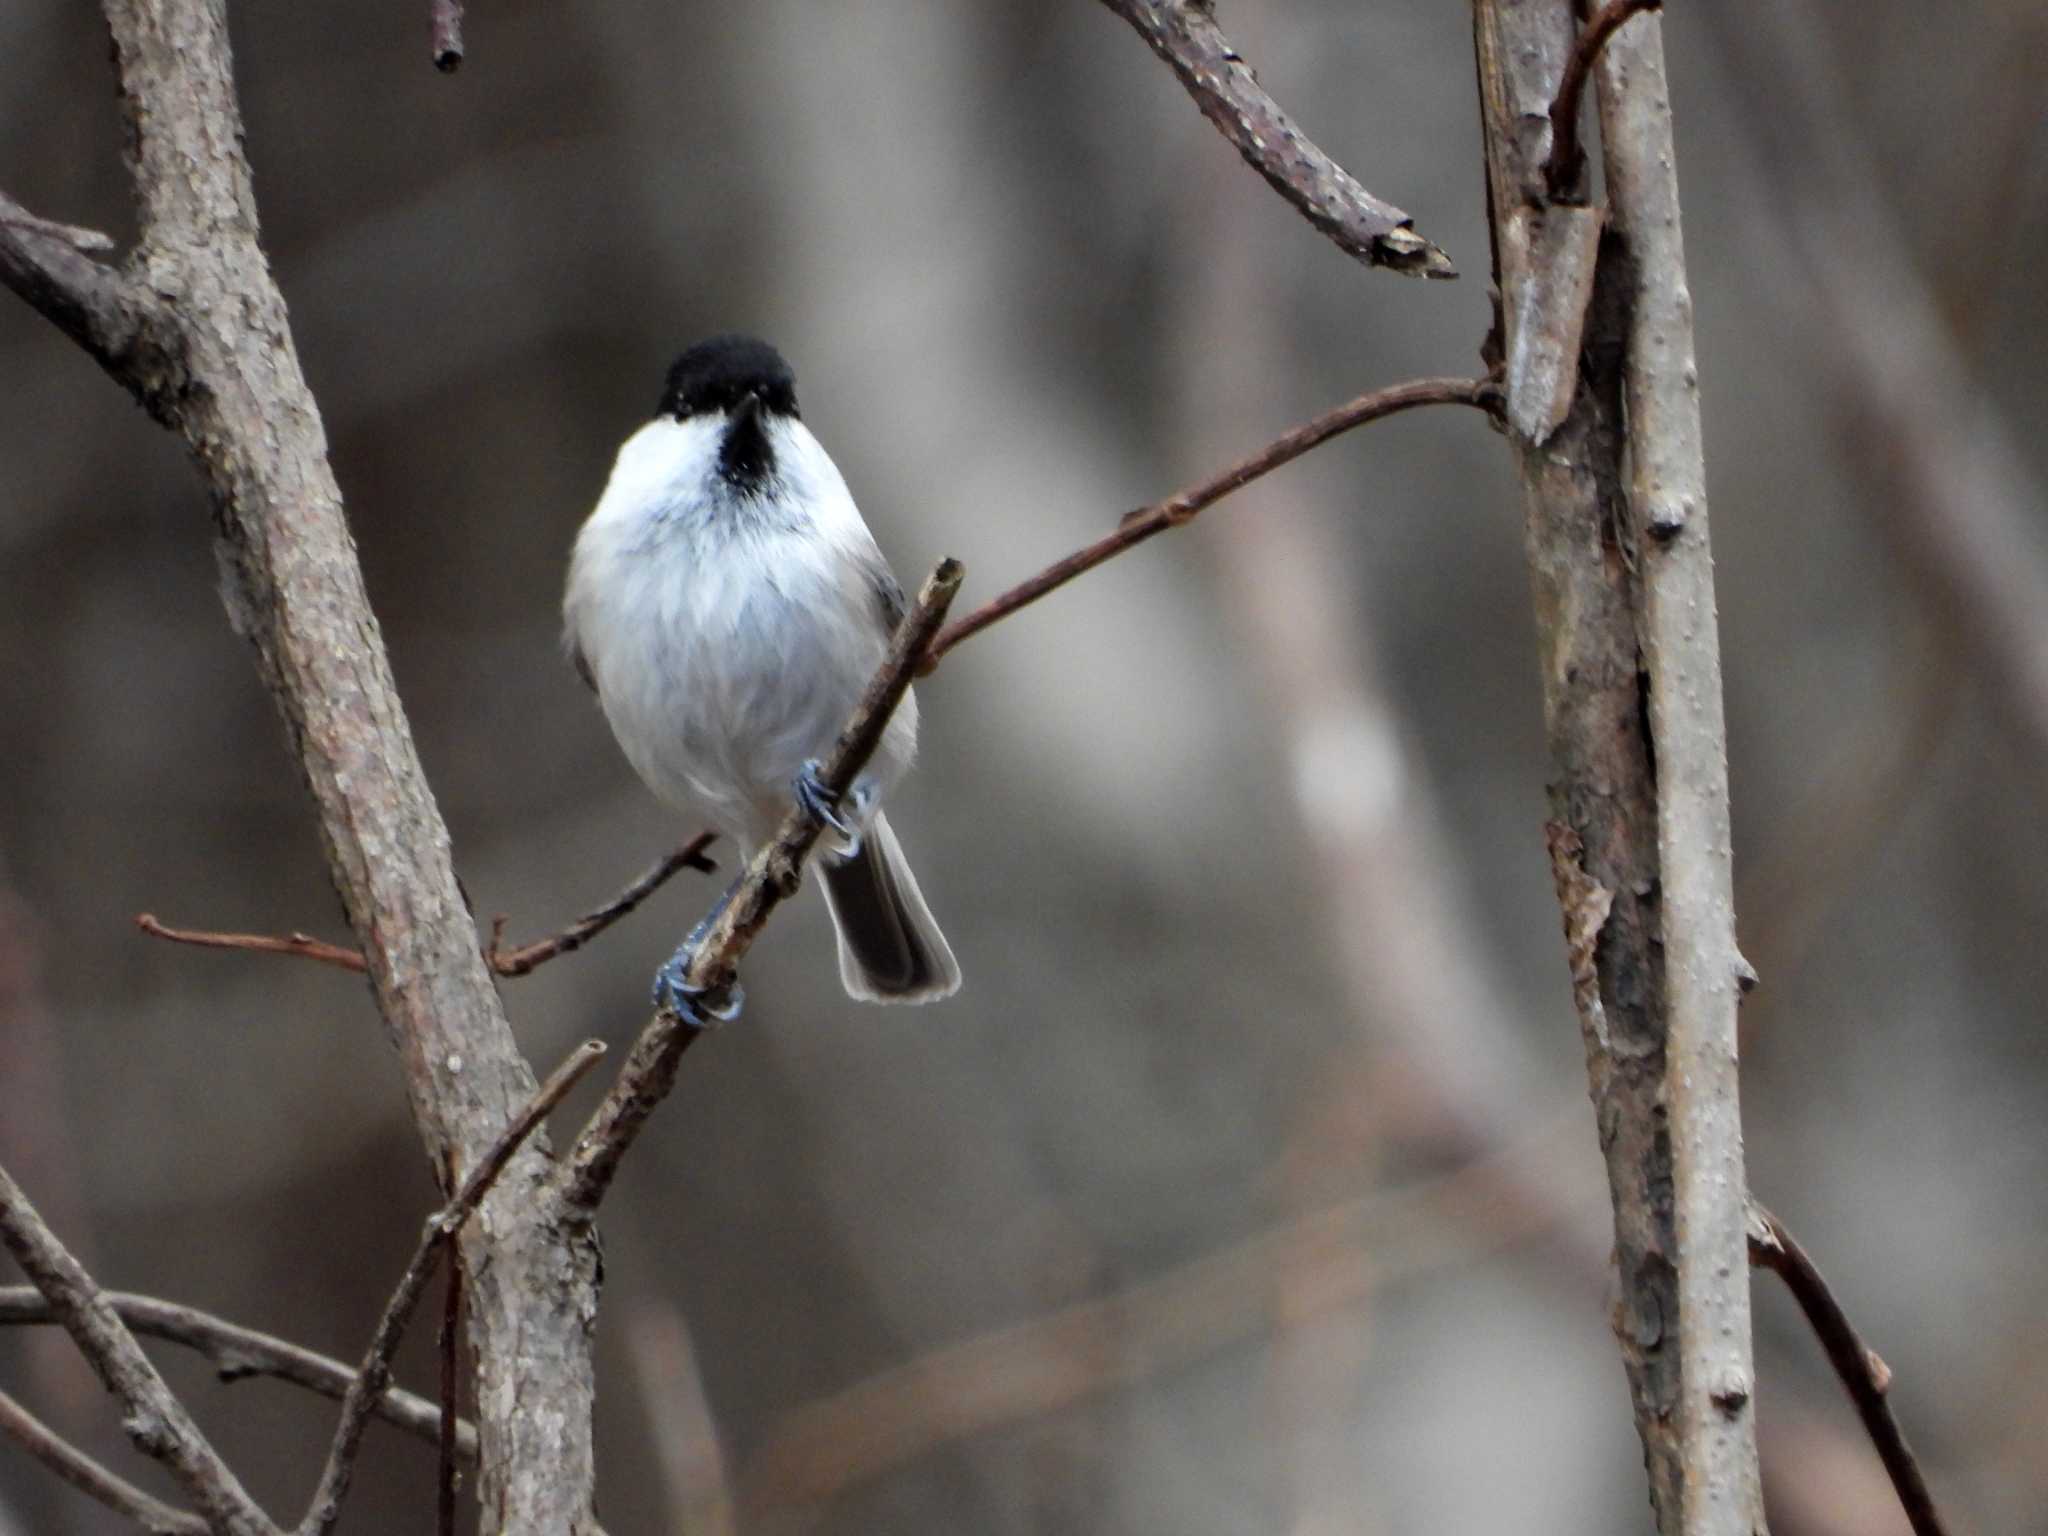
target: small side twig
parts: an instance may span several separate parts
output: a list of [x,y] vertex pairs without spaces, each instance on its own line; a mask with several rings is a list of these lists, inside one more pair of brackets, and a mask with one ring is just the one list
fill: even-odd
[[[554,935],[506,951],[501,945],[503,918],[496,920],[484,959],[496,975],[511,978],[527,975],[544,963],[578,949],[631,912],[684,867],[711,873],[719,866],[705,851],[716,838],[716,833],[701,832],[647,870],[611,900],[579,918]],[[152,914],[142,913],[135,919],[138,929],[150,936],[188,945],[299,957],[359,973],[367,968],[361,951],[331,944],[299,931],[280,936],[175,928],[163,923]]]
[[1947,1536],[1948,1531],[1887,1398],[1892,1374],[1880,1357],[1865,1344],[1815,1264],[1778,1218],[1752,1199],[1748,1208],[1748,1245],[1751,1262],[1776,1274],[1789,1289],[1815,1332],[1858,1413],[1899,1498],[1915,1536]]
[[70,1333],[103,1385],[122,1405],[124,1430],[143,1453],[165,1464],[218,1536],[278,1536],[276,1529],[203,1435],[84,1268],[47,1227],[10,1175],[0,1168],[0,1239]]
[[151,913],[139,913],[135,920],[138,929],[150,936],[188,945],[297,956],[359,973],[367,970],[362,952],[327,943],[302,932],[275,936],[174,928],[164,924]]
[[465,56],[462,29],[464,9],[462,0],[430,0],[431,57],[435,68],[444,73],[452,73],[460,67]]
[[62,1438],[8,1395],[0,1392],[0,1434],[12,1439],[57,1476],[156,1536],[207,1536],[208,1523],[197,1515],[172,1508],[123,1479]]
[[[579,1136],[562,1191],[566,1210],[585,1221],[594,1216],[624,1153],[673,1086],[681,1057],[701,1030],[663,1009],[642,1029],[610,1090]],[[878,745],[961,584],[965,570],[957,560],[944,559],[934,568],[896,631],[887,654],[822,765],[821,782],[834,797],[846,794]],[[726,993],[736,980],[738,964],[777,906],[796,891],[803,863],[820,835],[817,822],[793,806],[773,840],[758,851],[697,948],[686,979],[692,988],[715,997]]]
[[[102,1295],[131,1333],[189,1347],[211,1362],[220,1381],[233,1382],[260,1375],[282,1380],[338,1401],[345,1397],[357,1374],[354,1368],[335,1359],[196,1309],[146,1295],[106,1290]],[[413,1394],[392,1387],[377,1399],[374,1414],[399,1429],[432,1443],[439,1435],[440,1415],[435,1405]],[[33,1286],[0,1287],[0,1325],[51,1325],[60,1321],[55,1309]],[[475,1466],[478,1448],[474,1426],[459,1420],[455,1426],[457,1455],[464,1466]]]
[[1408,381],[1359,396],[1285,432],[1249,456],[1201,482],[1123,517],[1113,532],[1045,568],[942,630],[929,649],[921,671],[929,672],[945,654],[965,640],[1097,566],[1164,531],[1185,524],[1214,503],[1352,428],[1423,405],[1460,404],[1498,411],[1499,388],[1492,380],[1434,378]]
[[1204,115],[1262,177],[1317,228],[1353,257],[1406,274],[1437,278],[1456,278],[1456,268],[1440,248],[1417,234],[1408,214],[1374,196],[1300,131],[1267,92],[1215,21],[1211,5],[1202,0],[1103,0],[1108,7],[1131,25],[1175,74]]
[[1641,11],[1661,8],[1662,0],[1608,0],[1581,29],[1562,75],[1549,112],[1552,129],[1552,147],[1544,168],[1545,186],[1553,200],[1570,196],[1585,168],[1578,130],[1583,91],[1594,61],[1615,30]]
[[523,976],[555,957],[575,950],[631,912],[684,867],[707,873],[715,872],[718,864],[705,853],[718,834],[705,830],[658,862],[610,901],[583,916],[553,936],[507,951],[499,950],[496,932],[486,958],[495,974],[507,977]]
[[102,232],[43,218],[15,205],[0,206],[0,223],[62,242],[83,253],[104,253],[114,250],[114,240]]
[[298,1536],[325,1536],[335,1523],[352,1477],[357,1451],[376,1400],[389,1382],[392,1356],[418,1303],[440,1249],[455,1236],[524,1141],[607,1050],[602,1040],[585,1041],[558,1066],[472,1169],[448,1204],[428,1219],[410,1261],[377,1326],[355,1380],[344,1399],[339,1424],[312,1503],[298,1528]]

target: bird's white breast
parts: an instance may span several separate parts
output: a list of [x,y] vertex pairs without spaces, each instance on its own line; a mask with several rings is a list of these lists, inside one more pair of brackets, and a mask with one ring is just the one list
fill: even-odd
[[[585,657],[612,728],[634,769],[665,801],[708,820],[750,848],[766,838],[788,805],[791,780],[805,759],[825,754],[883,654],[887,640],[867,572],[880,563],[873,542],[835,465],[801,422],[781,417],[769,424],[776,468],[762,495],[744,498],[716,477],[722,415],[652,422],[623,444],[604,494],[576,540],[565,601],[567,638]],[[883,791],[906,769],[915,746],[915,702],[907,698],[870,770]]]

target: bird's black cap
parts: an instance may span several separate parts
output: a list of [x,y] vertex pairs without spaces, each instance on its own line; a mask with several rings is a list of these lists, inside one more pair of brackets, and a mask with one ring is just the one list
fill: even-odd
[[658,414],[679,419],[714,411],[732,412],[744,397],[752,393],[764,410],[790,417],[798,416],[793,371],[773,345],[743,334],[723,334],[701,341],[682,353],[670,367]]

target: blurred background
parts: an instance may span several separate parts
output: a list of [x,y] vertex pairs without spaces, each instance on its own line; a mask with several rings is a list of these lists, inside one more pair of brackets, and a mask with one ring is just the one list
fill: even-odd
[[[972,642],[923,687],[923,759],[893,815],[967,972],[961,997],[933,1010],[863,1010],[841,995],[821,904],[806,896],[750,959],[747,1018],[696,1051],[608,1206],[600,1363],[601,1514],[614,1536],[650,1531],[1647,1531],[1640,1453],[1605,1318],[1606,1205],[1546,858],[1540,706],[1510,454],[1475,412],[1409,415],[1353,434]],[[1091,3],[481,5],[460,75],[429,69],[424,0],[235,8],[238,68],[263,219],[403,693],[477,909],[531,939],[601,901],[686,834],[635,781],[556,645],[567,546],[677,349],[712,329],[757,330],[795,361],[803,404],[908,586],[943,553],[965,559],[971,604],[1330,403],[1412,375],[1476,372],[1489,268],[1467,7],[1430,0],[1227,4],[1222,23],[1307,132],[1450,252],[1464,279],[1425,287],[1351,262],[1244,168],[1129,28]],[[2048,203],[2048,11],[2020,0],[1750,8],[1696,0],[1667,21],[1714,499],[1744,949],[1764,978],[1743,1016],[1752,1187],[1803,1238],[1897,1378],[1893,1399],[1959,1529],[2038,1530],[2047,1500],[2048,1049],[2048,804],[2048,527],[2043,526],[2044,311],[2033,272]],[[0,302],[0,1156],[97,1274],[354,1358],[436,1194],[361,980],[299,961],[179,949],[139,936],[132,920],[347,937],[273,710],[218,602],[205,493],[179,448],[50,326]],[[0,11],[0,185],[40,214],[133,235],[104,35],[93,6],[17,0]],[[1768,1277],[1757,1288],[1760,1419],[1775,1529],[1886,1533],[1904,1525],[1813,1340]],[[648,977],[719,886],[688,874],[592,947],[505,987],[514,1024],[542,1071],[588,1034],[623,1045],[645,1017]],[[219,1386],[189,1354],[158,1355],[257,1495],[281,1515],[303,1507],[333,1409],[276,1382]],[[0,1384],[152,1487],[65,1339],[0,1337]],[[432,1449],[375,1428],[345,1530],[428,1528]],[[100,1532],[119,1523],[1,1446],[0,1531]],[[431,1392],[431,1321],[420,1321],[401,1375]]]

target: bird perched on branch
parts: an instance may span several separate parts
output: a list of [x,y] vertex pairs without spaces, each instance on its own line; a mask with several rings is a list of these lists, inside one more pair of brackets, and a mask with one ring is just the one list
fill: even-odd
[[[773,838],[793,799],[833,835],[818,861],[847,993],[866,1002],[926,1002],[958,989],[961,973],[879,805],[910,765],[916,743],[917,703],[906,694],[866,770],[842,803],[826,792],[817,768],[883,657],[906,602],[835,464],[800,418],[791,368],[771,345],[748,336],[722,335],[692,346],[672,364],[655,418],[627,439],[573,549],[564,604],[566,648],[594,691],[627,759],[660,799],[734,839],[746,856]],[[655,1002],[696,1023],[705,1022],[686,972],[709,917],[656,975]]]

